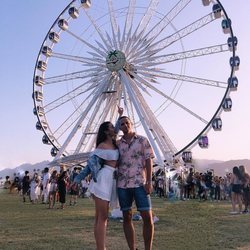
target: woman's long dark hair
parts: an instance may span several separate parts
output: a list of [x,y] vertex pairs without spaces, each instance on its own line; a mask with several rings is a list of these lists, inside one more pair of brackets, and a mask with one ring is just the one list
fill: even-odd
[[96,142],[96,146],[97,148],[99,144],[103,142],[107,139],[107,136],[105,132],[106,131],[109,129],[109,124],[112,122],[107,121],[105,122],[104,122],[100,125],[97,136]]
[[237,176],[239,180],[243,180],[243,178],[242,174],[237,166],[236,166],[234,167],[233,168],[233,173]]

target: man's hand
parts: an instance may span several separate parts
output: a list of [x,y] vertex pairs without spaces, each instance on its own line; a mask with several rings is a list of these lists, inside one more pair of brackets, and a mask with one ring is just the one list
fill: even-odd
[[151,194],[153,190],[152,182],[146,182],[146,185],[145,183],[144,188],[146,192],[146,194]]
[[118,106],[118,113],[120,117],[123,115],[124,108],[123,110],[123,108]]

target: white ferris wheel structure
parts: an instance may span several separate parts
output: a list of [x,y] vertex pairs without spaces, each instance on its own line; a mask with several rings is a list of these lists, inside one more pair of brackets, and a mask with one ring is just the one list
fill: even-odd
[[100,124],[105,121],[116,122],[118,117],[117,106],[123,106],[125,115],[130,117],[138,133],[143,134],[148,138],[155,152],[156,160],[160,165],[180,157],[185,163],[192,160],[192,148],[197,145],[206,149],[209,144],[208,133],[210,129],[219,132],[222,128],[222,111],[231,111],[232,105],[231,92],[237,90],[238,80],[235,74],[239,67],[240,60],[236,53],[238,41],[233,33],[232,24],[220,0],[177,0],[173,1],[153,0],[73,0],[59,15],[49,30],[41,46],[34,69],[33,86],[34,113],[38,120],[35,128],[43,132],[42,142],[51,146],[51,154],[54,158],[53,164],[75,165],[81,163],[94,148],[97,131]]

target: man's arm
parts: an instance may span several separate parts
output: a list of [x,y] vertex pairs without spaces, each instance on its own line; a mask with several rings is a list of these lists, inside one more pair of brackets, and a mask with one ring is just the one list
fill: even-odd
[[153,168],[152,159],[150,158],[149,157],[146,161],[146,178],[145,189],[147,194],[148,194],[152,193],[153,189],[152,182],[152,172]]
[[120,129],[120,119],[119,119],[123,114],[123,110],[124,112],[123,108],[118,106],[118,112],[119,116],[117,122],[116,120],[115,128],[115,132],[117,135]]

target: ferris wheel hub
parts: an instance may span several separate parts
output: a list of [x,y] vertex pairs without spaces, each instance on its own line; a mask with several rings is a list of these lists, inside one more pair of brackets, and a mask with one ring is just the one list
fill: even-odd
[[106,65],[109,70],[113,72],[114,71],[118,71],[122,69],[125,66],[126,62],[125,54],[122,52],[118,50],[113,50],[109,52],[106,58]]

